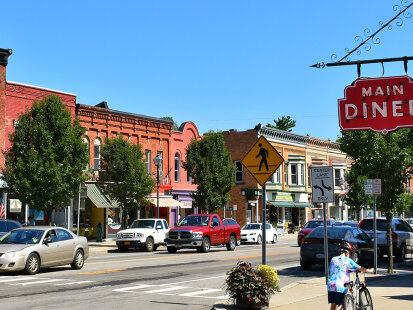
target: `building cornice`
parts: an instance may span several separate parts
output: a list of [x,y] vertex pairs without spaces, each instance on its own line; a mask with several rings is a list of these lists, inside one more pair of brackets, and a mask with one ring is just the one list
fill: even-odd
[[299,135],[294,133],[276,129],[269,127],[263,126],[259,123],[255,128],[257,131],[257,135],[259,136],[263,136],[266,138],[275,142],[282,142],[293,143],[302,145],[306,145],[309,137],[307,136]]

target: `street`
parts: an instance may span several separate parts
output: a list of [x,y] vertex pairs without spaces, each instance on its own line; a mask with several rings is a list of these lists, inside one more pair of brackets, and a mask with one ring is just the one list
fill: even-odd
[[[226,272],[240,260],[245,260],[257,265],[261,263],[261,253],[262,249],[260,245],[241,245],[232,252],[227,251],[225,247],[212,248],[211,252],[204,254],[191,250],[182,250],[175,254],[169,254],[163,246],[157,251],[149,253],[138,250],[122,253],[115,250],[89,257],[83,269],[79,271],[70,270],[70,266],[46,269],[34,276],[13,273],[0,275],[0,297],[2,301],[2,309],[45,309],[52,306],[57,306],[61,309],[128,309],[132,308],[149,309],[210,309],[214,303],[226,300],[224,282]],[[303,273],[299,265],[299,249],[294,238],[281,238],[276,244],[267,243],[267,264],[276,268],[279,272],[282,287],[305,278],[323,276],[322,268]]]

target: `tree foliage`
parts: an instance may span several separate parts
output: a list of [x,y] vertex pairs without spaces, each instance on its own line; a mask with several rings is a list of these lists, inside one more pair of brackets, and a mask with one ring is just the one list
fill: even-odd
[[126,215],[130,210],[139,208],[145,205],[145,196],[149,195],[154,187],[154,181],[150,175],[146,172],[143,160],[143,154],[140,145],[136,145],[127,141],[120,135],[113,138],[106,138],[102,147],[102,171],[98,183],[104,193],[119,203],[122,211],[122,215],[121,224],[124,229],[126,225]]
[[344,196],[344,202],[348,205],[354,207],[358,212],[362,208],[368,205],[372,205],[372,196],[364,194],[364,183],[367,178],[366,176],[362,174],[359,170],[359,165],[354,165],[348,172],[345,177],[347,183],[350,188],[349,192]]
[[[358,175],[370,179],[377,178],[382,180],[382,194],[377,196],[377,209],[385,213],[387,221],[387,242],[389,254],[388,266],[389,272],[393,272],[393,252],[392,243],[391,224],[394,212],[402,212],[406,205],[404,195],[406,181],[412,172],[411,168],[413,165],[413,155],[411,143],[413,135],[413,129],[400,129],[385,135],[370,131],[358,131],[342,132],[342,136],[338,141],[342,150],[355,160],[354,164],[351,168],[356,170]],[[356,191],[357,189],[354,183],[350,183],[351,191]],[[358,191],[362,190],[359,186]]]
[[221,133],[207,133],[202,140],[193,140],[189,145],[186,151],[186,160],[181,164],[192,178],[194,184],[198,185],[197,191],[193,196],[196,205],[202,207],[211,213],[225,206],[230,200],[229,192],[234,184],[235,168],[231,163],[230,155],[226,149],[224,139]]
[[45,211],[50,221],[52,210],[57,206],[67,206],[74,194],[78,191],[79,183],[85,180],[83,170],[89,162],[89,157],[87,146],[81,141],[84,130],[76,118],[73,122],[71,115],[59,97],[52,95],[39,101],[35,101],[31,107],[18,117],[16,130],[9,137],[12,144],[11,148],[5,153],[6,163],[3,173],[3,178],[7,184],[7,190],[21,200],[23,205],[27,204],[31,208]]
[[278,120],[274,120],[275,125],[269,124],[268,122],[267,127],[268,127],[277,129],[290,132],[292,131],[292,128],[294,128],[296,124],[296,121],[290,118],[292,117],[288,116],[281,116],[283,117],[276,119]]
[[178,125],[173,119],[173,117],[169,116],[164,116],[166,117],[162,117],[162,119],[172,121],[173,123],[173,130],[177,131],[179,130],[179,126]]

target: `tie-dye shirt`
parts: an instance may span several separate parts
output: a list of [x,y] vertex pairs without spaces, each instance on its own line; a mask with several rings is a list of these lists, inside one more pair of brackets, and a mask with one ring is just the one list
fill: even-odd
[[328,291],[336,292],[347,293],[348,289],[344,287],[344,284],[350,282],[350,272],[358,269],[359,265],[350,258],[343,256],[337,256],[332,258],[329,271],[330,274],[327,285],[328,287]]

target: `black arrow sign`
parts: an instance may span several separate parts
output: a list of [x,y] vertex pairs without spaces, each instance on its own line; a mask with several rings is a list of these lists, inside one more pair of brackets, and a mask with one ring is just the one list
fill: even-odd
[[321,183],[324,188],[330,191],[331,189],[332,191],[332,187],[328,186],[325,186],[324,181],[323,179],[321,182]]
[[314,189],[319,189],[321,191],[322,195],[323,197],[324,195],[324,191],[320,186],[316,185],[314,185]]

